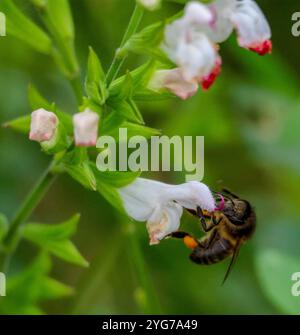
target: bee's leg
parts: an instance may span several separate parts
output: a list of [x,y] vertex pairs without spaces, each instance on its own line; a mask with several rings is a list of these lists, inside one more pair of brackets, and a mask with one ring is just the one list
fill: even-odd
[[205,249],[209,249],[211,247],[212,243],[215,239],[217,232],[215,229],[214,231],[212,231],[209,237],[204,239],[204,240],[199,241],[200,248],[201,247]]
[[205,220],[206,216],[203,213],[202,209],[199,207],[197,207],[197,216],[199,217],[202,228],[204,232],[208,232],[212,230],[215,226],[216,225],[214,221],[213,222],[214,218],[213,216],[211,221],[209,223]]
[[191,236],[187,233],[182,231],[178,231],[174,232],[168,235],[167,237],[181,239],[185,238],[187,236]]
[[183,239],[183,241],[186,247],[190,249],[193,249],[199,246],[199,241],[197,240],[189,234],[185,232],[178,231],[173,233],[167,236],[169,237],[181,239]]

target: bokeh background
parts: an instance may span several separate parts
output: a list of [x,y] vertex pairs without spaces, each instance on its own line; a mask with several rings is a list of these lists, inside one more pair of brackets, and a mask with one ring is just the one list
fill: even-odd
[[[250,201],[256,208],[258,219],[257,232],[251,241],[242,248],[237,264],[225,285],[220,286],[229,261],[209,267],[193,265],[188,259],[188,252],[180,241],[167,240],[155,247],[148,246],[148,236],[143,222],[134,224],[139,241],[135,247],[141,248],[144,275],[148,277],[161,307],[157,312],[173,314],[271,314],[300,312],[300,297],[291,296],[292,274],[300,270],[300,228],[299,215],[300,193],[300,99],[299,90],[300,68],[300,38],[291,36],[292,14],[300,10],[300,6],[297,0],[257,1],[264,11],[273,30],[274,51],[272,56],[261,57],[238,48],[234,36],[222,45],[223,73],[209,92],[202,92],[185,102],[175,99],[139,105],[149,126],[160,129],[167,135],[205,135],[205,182],[216,190],[226,187]],[[142,313],[138,303],[143,294],[139,289],[137,270],[140,259],[136,259],[125,228],[117,212],[100,196],[85,190],[67,176],[60,176],[32,216],[33,221],[52,223],[63,221],[79,211],[82,215],[75,242],[81,252],[91,263],[90,269],[83,269],[54,260],[53,277],[74,287],[76,291],[75,296],[42,304],[46,313],[121,314]],[[0,38],[0,123],[30,112],[27,96],[28,83],[33,83],[50,101],[54,101],[63,109],[71,113],[76,112],[76,103],[71,90],[52,60],[36,52],[13,37]],[[84,74],[89,44],[96,50],[106,69],[109,65],[115,49],[119,44],[134,5],[134,0],[71,0],[76,28],[76,48]],[[0,128],[0,211],[11,217],[35,181],[48,163],[49,158],[41,152],[39,146],[26,138],[7,129]],[[11,273],[24,269],[38,250],[24,241],[18,249],[12,264]],[[172,15],[181,9],[182,5],[166,1],[162,10],[145,15],[143,26]],[[184,174],[176,173],[143,175],[171,183],[184,183]],[[186,214],[183,219],[183,227],[200,235],[195,220]],[[124,68],[132,69],[143,62],[142,57],[130,56]],[[18,4],[34,18],[35,14],[27,1],[18,0]]]

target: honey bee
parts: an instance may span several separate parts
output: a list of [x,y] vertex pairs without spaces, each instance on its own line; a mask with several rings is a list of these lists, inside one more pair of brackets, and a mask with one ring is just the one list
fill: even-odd
[[189,233],[179,231],[171,234],[171,237],[183,239],[184,244],[191,249],[190,259],[197,264],[205,265],[209,265],[217,263],[231,256],[231,261],[222,283],[226,281],[234,263],[237,259],[240,248],[254,233],[256,225],[256,216],[254,210],[248,201],[242,199],[227,190],[223,190],[223,193],[218,193],[222,204],[212,213],[207,212],[198,207],[197,211],[187,210],[199,219],[203,230],[206,234],[203,238],[199,240],[193,237]]

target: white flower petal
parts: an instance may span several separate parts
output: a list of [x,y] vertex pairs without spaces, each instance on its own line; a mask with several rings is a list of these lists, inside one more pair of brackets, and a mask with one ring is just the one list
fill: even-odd
[[137,178],[134,182],[124,187],[119,189],[119,193],[122,199],[125,209],[129,216],[138,221],[147,221],[161,202],[163,197],[163,193],[168,189],[166,184],[151,180],[141,178]]
[[147,227],[150,238],[150,245],[158,244],[160,241],[168,235],[178,230],[183,210],[181,206],[175,203],[170,203],[162,209],[160,206],[159,206],[149,219],[147,223]]
[[209,8],[209,7],[205,5],[195,1],[191,1],[185,6],[184,20],[192,24],[202,25],[207,24],[211,24],[213,21],[214,17],[212,12]]
[[196,181],[191,181],[184,184],[179,185],[175,186],[171,186],[168,191],[167,197],[172,199],[185,208],[190,209],[196,210],[198,206],[205,210],[210,211],[214,211],[215,207],[216,207],[214,198],[209,188],[204,184],[200,182]]
[[206,35],[194,25],[186,21],[184,17],[175,21],[166,27],[165,32],[165,41],[162,47],[169,57],[181,70],[185,80],[188,81],[192,81],[200,77],[208,75],[212,70],[218,57],[216,49]]
[[[238,41],[240,46],[246,48],[259,52],[260,48],[264,49],[264,44],[267,49],[268,47],[268,43],[271,37],[271,30],[269,25],[263,13],[257,4],[252,0],[245,0],[241,1],[236,1],[235,9],[230,18],[237,30],[238,34]],[[271,50],[269,49],[261,51],[268,52]]]

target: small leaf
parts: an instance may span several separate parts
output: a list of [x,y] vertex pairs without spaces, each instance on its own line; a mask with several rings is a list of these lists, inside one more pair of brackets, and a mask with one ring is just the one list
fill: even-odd
[[58,281],[54,279],[47,277],[41,283],[41,290],[40,299],[43,300],[53,300],[70,296],[74,294],[74,290],[73,288]]
[[113,187],[118,188],[124,187],[131,183],[137,178],[141,175],[141,172],[129,172],[109,171],[99,171],[95,165],[94,168],[94,172],[97,182],[104,183]]
[[[157,66],[156,64],[157,62],[152,60],[146,63],[141,66],[130,72],[130,76],[132,83],[132,96],[134,96],[136,91],[141,89],[141,87],[145,87],[148,83],[152,76]],[[115,100],[115,97],[118,97],[119,93],[122,89],[122,87],[124,84],[127,79],[128,81],[128,74],[122,76],[114,81],[113,82],[110,86],[109,89],[109,97],[108,102]]]
[[2,0],[0,3],[0,9],[6,16],[7,26],[7,30],[8,34],[17,38],[21,40],[29,45],[38,51],[49,55],[52,51],[52,44],[51,40],[46,33],[42,30],[19,10],[12,0]]
[[89,98],[90,98],[98,104],[103,105],[108,97],[108,92],[106,87],[105,78],[105,74],[102,67],[101,63],[98,57],[92,48],[90,46],[89,53],[87,69],[87,75],[85,83],[86,92]]
[[170,61],[161,49],[160,45],[163,39],[164,30],[164,26],[165,26],[163,22],[159,22],[151,25],[145,28],[141,31],[133,35],[124,46],[125,50],[140,54],[150,55],[155,58],[166,64],[170,64]]
[[113,206],[118,210],[123,213],[125,213],[125,209],[124,209],[122,200],[116,188],[113,187],[99,180],[97,180],[97,189],[102,196]]
[[144,125],[134,123],[126,121],[125,118],[116,111],[114,111],[105,117],[101,124],[99,133],[103,136],[108,135],[114,137],[116,141],[119,141],[119,128],[127,128],[127,135],[128,139],[135,135],[144,136],[149,139],[151,136],[160,135],[160,131],[156,129],[144,126]]
[[134,123],[144,124],[144,121],[142,116],[135,102],[132,99],[128,100],[124,100],[116,102],[109,106],[113,109],[121,116],[125,119]]
[[33,240],[39,239],[44,241],[48,240],[57,240],[66,239],[70,237],[76,233],[78,223],[80,218],[80,214],[76,214],[71,218],[63,223],[57,224],[46,224],[30,223],[25,226],[23,233],[26,238]]
[[82,185],[87,188],[94,191],[96,190],[96,182],[95,177],[93,173],[87,152],[86,148],[75,148],[72,152],[68,153],[64,158],[62,162],[62,166],[65,171],[74,179]]
[[48,242],[46,246],[41,245],[41,247],[43,247],[57,257],[65,261],[73,264],[76,265],[84,267],[88,267],[89,263],[85,260],[76,247],[71,241],[67,240],[63,240],[59,241],[56,241]]
[[88,262],[83,258],[77,249],[74,245],[68,238],[76,232],[77,224],[79,219],[79,215],[76,215],[66,222],[57,225],[41,224],[36,223],[28,224],[24,227],[23,234],[24,238],[38,245],[43,249],[68,262],[77,265],[84,266],[84,267],[88,266]]
[[30,130],[31,116],[32,115],[27,115],[25,116],[19,117],[3,124],[4,127],[9,128],[15,131],[23,134],[28,135]]
[[4,300],[0,300],[0,308],[1,314],[27,314],[31,315],[44,314],[42,310],[37,305],[42,301],[46,299],[54,299],[64,297],[70,295],[74,291],[70,287],[58,282],[53,279],[48,277],[51,267],[51,260],[48,254],[42,251],[34,260],[31,264],[26,266],[24,270],[11,277],[8,278],[7,285],[7,294]]

